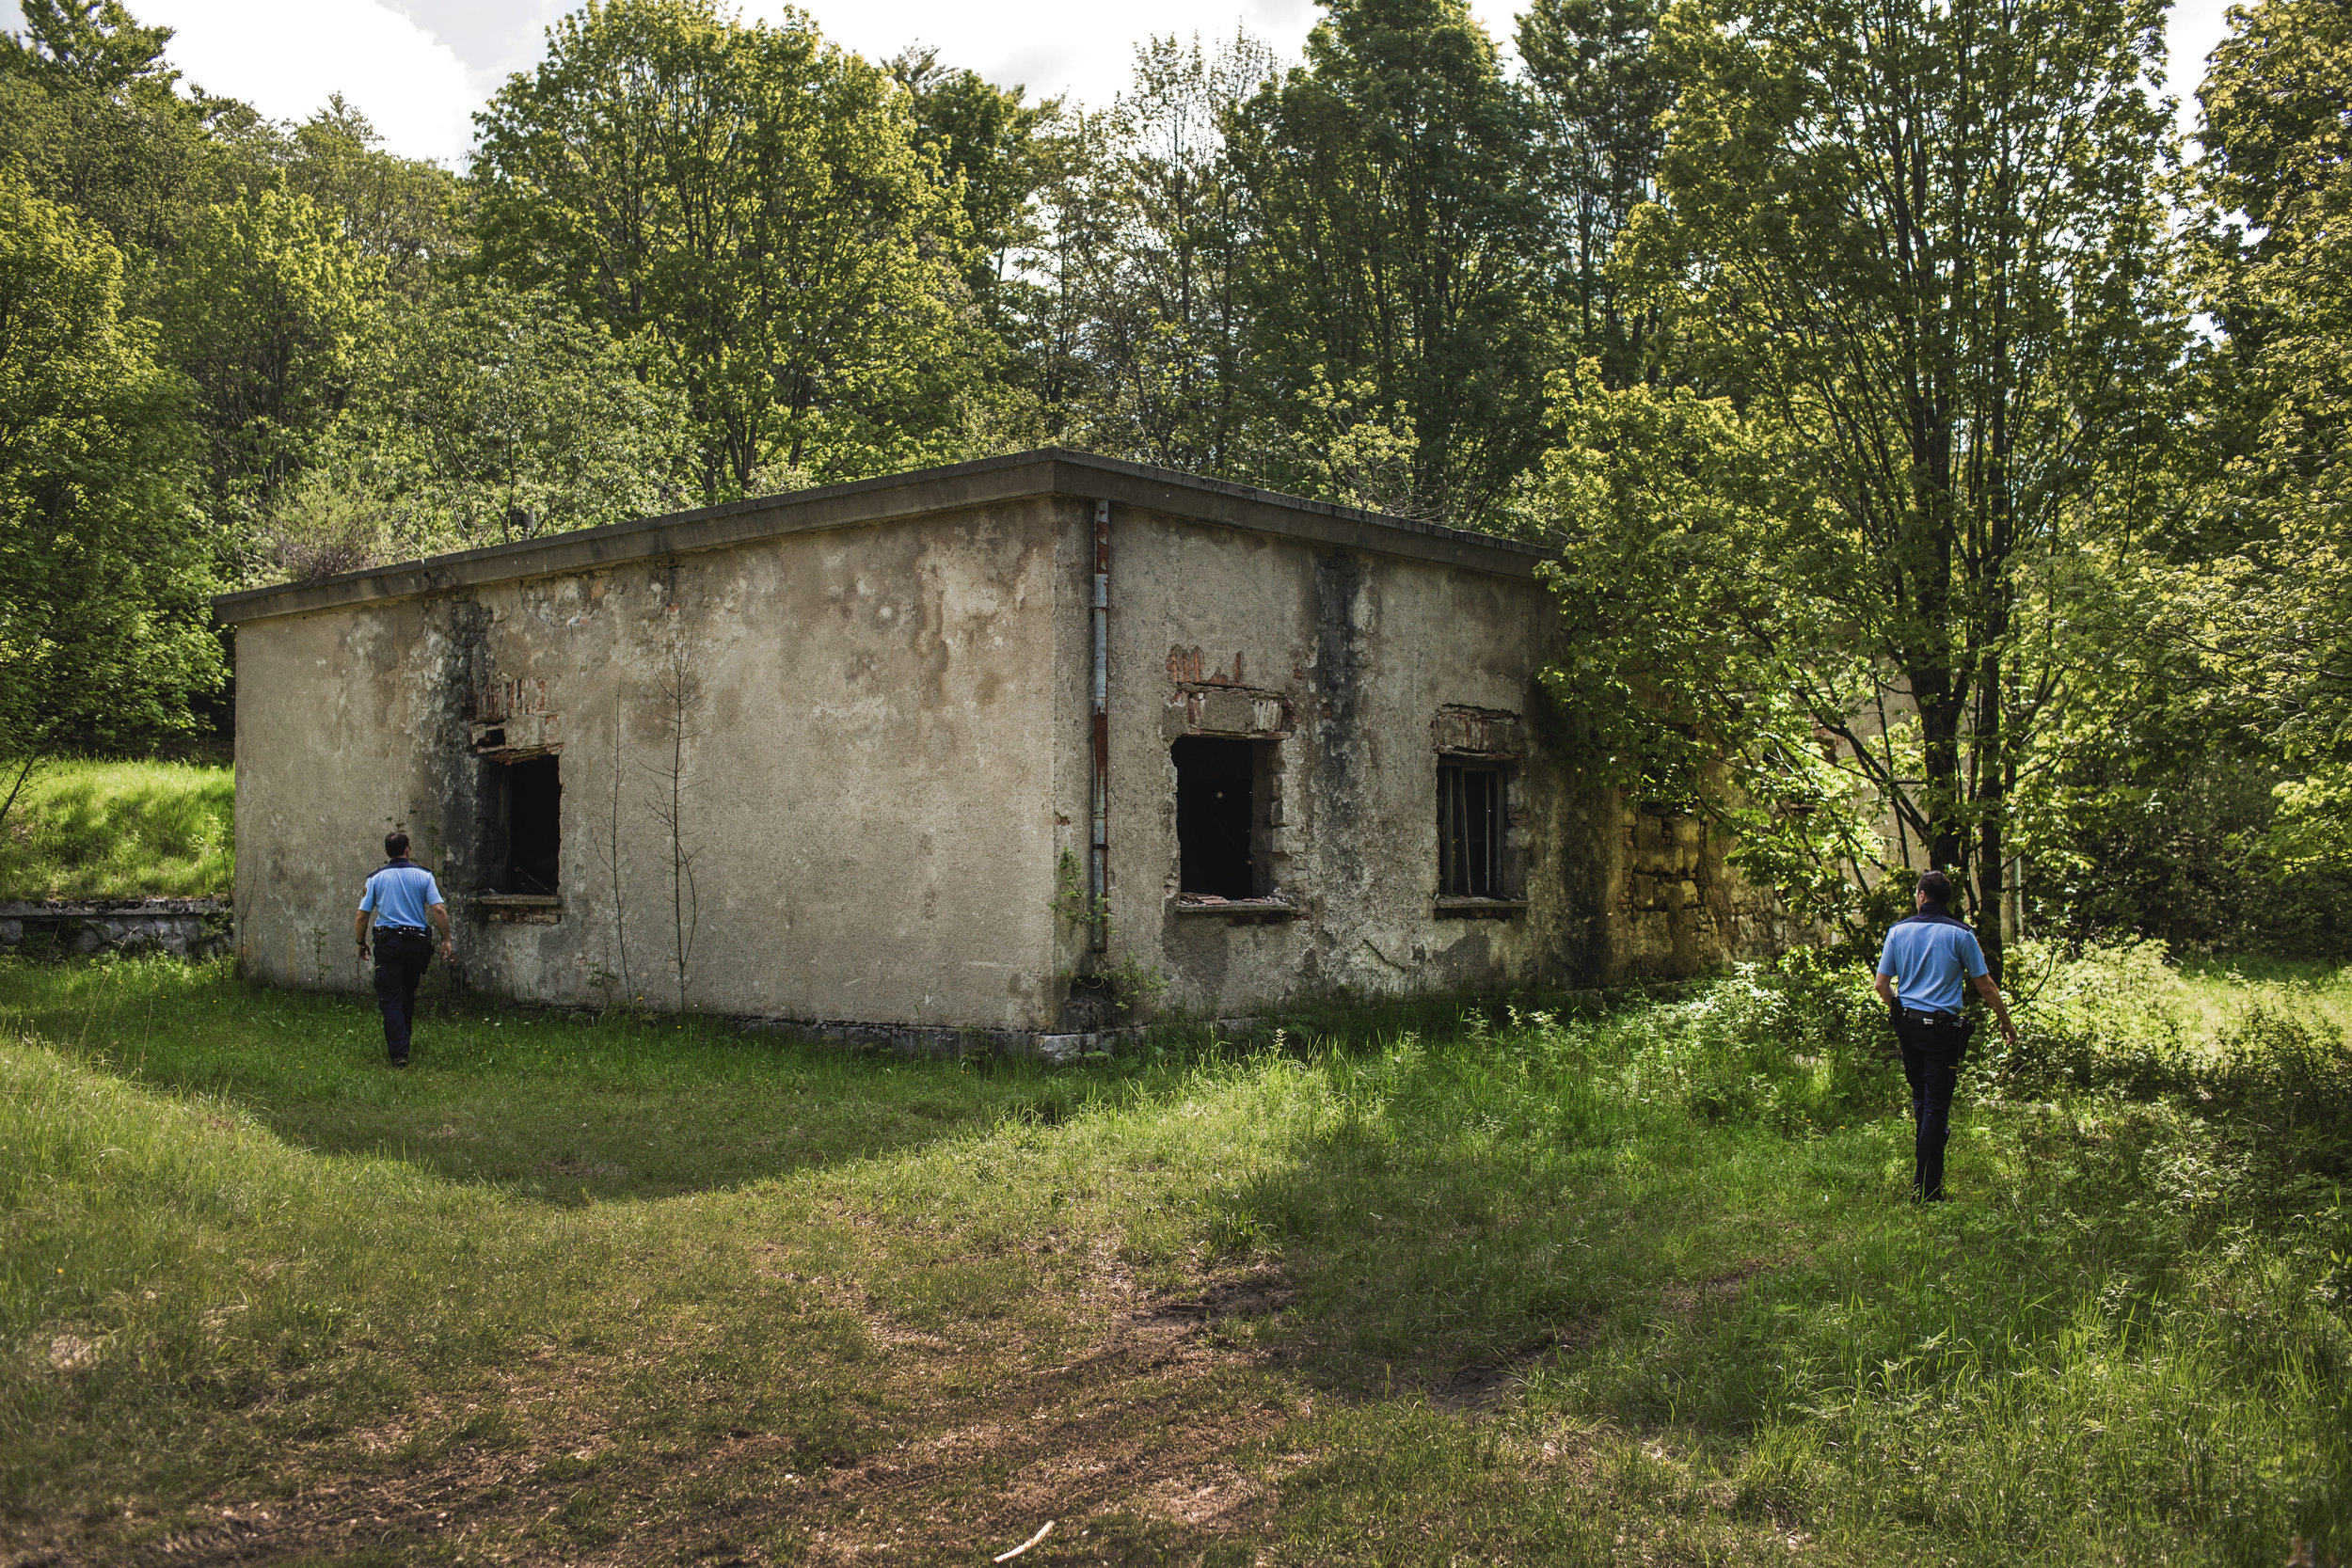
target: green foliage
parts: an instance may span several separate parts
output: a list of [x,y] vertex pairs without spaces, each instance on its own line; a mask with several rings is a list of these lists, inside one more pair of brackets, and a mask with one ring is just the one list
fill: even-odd
[[264,510],[284,483],[320,458],[358,384],[381,319],[381,264],[363,256],[332,213],[271,182],[247,187],[233,201],[213,206],[188,237],[165,281],[159,303],[164,351],[195,383],[212,501],[223,516],[246,517]]
[[24,33],[0,35],[0,72],[24,76],[52,88],[110,94],[130,87],[167,92],[179,73],[167,68],[163,57],[173,29],[139,25],[118,0],[24,0],[19,8],[24,22]]
[[649,341],[622,342],[548,292],[515,293],[491,281],[464,280],[440,290],[426,306],[403,316],[368,388],[377,460],[403,464],[396,488],[448,521],[453,537],[470,546],[611,523],[681,508],[686,500],[690,455],[686,399],[658,379],[658,352]]
[[[1228,121],[1229,153],[1246,195],[1256,256],[1247,278],[1252,371],[1271,421],[1288,424],[1283,405],[1321,386],[1365,385],[1365,403],[1409,442],[1408,483],[1381,500],[1392,510],[1475,522],[1491,516],[1540,451],[1550,261],[1546,211],[1527,175],[1534,122],[1524,100],[1502,76],[1493,41],[1458,0],[1332,0],[1308,41],[1307,61],[1237,107]],[[1288,457],[1278,449],[1263,461],[1275,483],[1327,494],[1333,488],[1327,462]]]
[[387,283],[396,293],[412,298],[428,291],[437,271],[464,257],[471,246],[460,213],[462,199],[458,178],[437,165],[380,151],[381,136],[366,118],[335,93],[309,120],[281,129],[262,124],[242,140],[241,152],[264,158],[280,173],[286,189],[334,215],[343,234],[363,256],[383,265]]
[[[2181,424],[2189,436],[2164,455],[2162,488],[2106,528],[2127,537],[2128,610],[2098,626],[2097,657],[2071,680],[2092,702],[2074,705],[2027,800],[2022,829],[2030,882],[2061,928],[2157,931],[2175,942],[2328,953],[2341,946],[2352,854],[2342,830],[2344,621],[2352,588],[2343,569],[2344,517],[2341,454],[2352,403],[2352,367],[2343,357],[2344,159],[2340,107],[2352,88],[2352,46],[2342,15],[2324,8],[2272,4],[2237,10],[2203,85],[2202,158],[2191,171],[2183,260],[2199,306],[2218,327],[2187,356]],[[2161,515],[2159,530],[2129,519]]]
[[[2145,1153],[2133,1159],[2146,1192],[2175,1210],[2172,1245],[2192,1246],[2194,1236],[2220,1239],[2255,1232],[2294,1243],[2343,1222],[2340,1194],[2352,1170],[2352,1059],[2339,1009],[2309,979],[2294,978],[2208,1024],[2191,1004],[2195,993],[2166,968],[2160,943],[2090,950],[2074,961],[2031,954],[2044,974],[2022,1017],[2018,1046],[2003,1062],[1978,1064],[1986,1087],[2020,1103],[2057,1101],[2058,1117],[2106,1136],[2147,1141]],[[2159,1237],[2135,1238],[2143,1259],[2160,1270],[2175,1266]],[[2330,1288],[2339,1301],[2349,1275]]]
[[1039,104],[1026,103],[1023,87],[998,88],[969,69],[952,69],[939,63],[937,49],[912,47],[889,61],[888,71],[912,99],[913,137],[934,156],[946,182],[958,189],[970,231],[973,257],[965,281],[973,295],[992,304],[1005,278],[1013,246],[1029,238],[1028,201],[1041,178],[1046,133],[1061,115],[1059,100]]
[[[2020,1021],[2090,1032],[2103,1079],[2035,1089],[1978,1059],[1959,1112],[1949,1205],[1906,1203],[1910,1136],[1865,974],[1820,959],[1737,973],[1661,997],[1587,995],[1459,1016],[1327,1015],[1259,1049],[1173,1049],[1058,1073],[1006,1063],[914,1063],[746,1037],[723,1025],[433,1004],[411,1071],[389,1076],[361,1000],[240,986],[221,964],[0,965],[0,1225],[12,1241],[0,1277],[0,1497],[98,1559],[188,1529],[233,1481],[303,1539],[339,1516],[298,1512],[319,1473],[383,1485],[446,1465],[498,1465],[502,1484],[443,1496],[450,1516],[373,1527],[403,1549],[462,1529],[479,1549],[586,1551],[624,1496],[641,1544],[696,1544],[721,1506],[739,1544],[883,1542],[818,1476],[955,1437],[969,1464],[899,1473],[893,1549],[948,1559],[970,1549],[971,1469],[1019,1461],[988,1434],[1136,1465],[1136,1486],[1249,1484],[1248,1549],[1277,1562],[1391,1561],[1395,1542],[1441,1560],[1763,1560],[1802,1544],[1826,1560],[2275,1561],[2292,1533],[2340,1554],[2352,1449],[2336,1393],[2352,1351],[2352,1235],[2337,1191],[2249,1145],[2344,1134],[2338,1101],[2294,1101],[2343,1077],[2345,984],[2185,978],[2145,947],[2058,961]],[[2127,1088],[2137,1042],[2178,1038],[2226,1093]],[[1093,1495],[1055,1532],[1093,1548],[1137,1528],[1120,1493]],[[1095,1351],[1205,1310],[1183,1361]],[[1213,1534],[1145,1557],[1224,1552]]]
[[2352,467],[2345,449],[2352,423],[2352,166],[2347,165],[2343,105],[2352,94],[2352,26],[2337,8],[2273,0],[2237,11],[2203,90],[2205,157],[2197,170],[2206,205],[2197,254],[2201,301],[2230,331],[2202,359],[2206,414],[2218,438],[2202,451],[2190,515],[2213,552],[2179,563],[2164,629],[2195,654],[2203,692],[2221,718],[2280,747],[2293,761],[2330,766],[2352,758],[2352,684],[2347,684],[2352,581],[2346,521],[2352,518]]
[[1168,977],[1155,966],[1144,964],[1130,951],[1114,961],[1106,955],[1114,935],[1107,897],[1090,894],[1087,874],[1076,854],[1065,849],[1057,860],[1056,893],[1050,906],[1073,935],[1089,943],[1099,925],[1106,952],[1102,956],[1088,956],[1082,971],[1062,976],[1074,994],[1093,993],[1107,1000],[1124,1018],[1136,1022],[1149,1017],[1169,987]]
[[2075,747],[2027,802],[2019,835],[2029,844],[2024,885],[2049,929],[2080,938],[2109,938],[2135,932],[2159,938],[2176,950],[2328,955],[2342,953],[2352,911],[2352,847],[2339,831],[2344,818],[2328,774],[2296,776],[2250,747],[2217,748],[2211,725],[2200,722],[2189,705],[2172,702],[2135,716],[2127,709]]
[[0,832],[0,899],[117,899],[165,896],[227,898],[231,895],[234,862],[233,778],[227,768],[172,763],[63,760],[47,763],[32,776]]
[[397,494],[398,470],[384,463],[330,458],[284,484],[248,542],[243,575],[252,587],[279,582],[310,582],[457,547],[461,537],[443,515]]
[[617,0],[565,18],[551,30],[548,55],[532,74],[513,77],[480,116],[480,233],[484,264],[516,286],[550,288],[623,341],[646,333],[664,349],[664,374],[686,395],[704,499],[744,495],[764,467],[787,466],[835,480],[911,466],[942,453],[963,338],[953,302],[970,240],[959,208],[916,141],[906,97],[882,71],[827,44],[798,16],[782,25],[738,24],[707,0]]
[[1056,891],[1051,905],[1053,911],[1067,926],[1073,928],[1090,928],[1093,924],[1107,917],[1107,899],[1099,899],[1090,895],[1087,872],[1076,852],[1065,849],[1057,859]]
[[171,90],[171,73],[159,69],[109,88],[95,87],[75,71],[41,68],[45,51],[12,40],[0,52],[0,146],[18,164],[36,194],[72,209],[138,259],[173,250],[210,199],[219,199],[222,171],[201,110]]
[[1673,97],[1671,77],[1653,40],[1663,8],[1657,0],[1535,0],[1519,17],[1518,41],[1544,133],[1540,146],[1549,200],[1567,255],[1566,284],[1573,293],[1574,355],[1593,361],[1605,385],[1623,386],[1641,378],[1654,314],[1629,296],[1626,278],[1613,272],[1609,263],[1635,209],[1655,196],[1655,178]]
[[[1665,318],[1669,374],[1725,400],[1697,450],[1625,453],[1613,442],[1658,439],[1661,409],[1696,428],[1700,412],[1588,370],[1571,388],[1565,420],[1587,452],[1562,465],[1613,482],[1550,497],[1554,526],[1581,534],[1605,568],[1582,596],[1607,603],[1652,540],[1676,551],[1707,541],[1687,596],[1654,590],[1624,605],[1623,650],[1574,683],[1600,731],[1655,728],[1635,705],[1681,703],[1756,775],[1799,775],[1804,720],[1851,789],[1893,817],[1895,864],[1917,853],[1970,881],[1992,958],[2011,849],[2006,836],[2016,773],[2112,594],[2081,570],[2132,495],[2154,444],[2163,377],[2181,337],[2156,182],[2166,118],[2141,80],[2158,13],[2145,5],[2037,10],[1968,4],[1871,13],[1770,5],[1675,9],[1660,32],[1677,103],[1658,173],[1661,201],[1636,212],[1616,259]],[[1694,637],[1673,620],[1728,622],[1708,640],[1742,655],[1718,680],[1754,696],[1683,692]],[[1808,846],[1813,867],[1859,845],[1843,828]],[[1725,723],[1734,703],[1781,710],[1761,723]],[[1810,789],[1825,806],[1845,790],[1825,781]]]
[[1241,34],[1211,49],[1157,37],[1139,48],[1132,86],[1105,109],[1067,111],[1041,145],[1041,179],[1013,313],[1014,373],[1036,402],[1048,434],[1071,444],[1189,471],[1239,478],[1249,472],[1255,399],[1243,375],[1250,311],[1242,296],[1252,255],[1239,177],[1227,157],[1225,125],[1239,104],[1263,82],[1273,66],[1264,46]]
[[136,746],[186,730],[192,701],[220,681],[218,648],[208,631],[206,537],[186,496],[189,439],[181,388],[154,361],[147,330],[122,315],[122,260],[107,240],[84,229],[68,211],[35,197],[13,171],[0,171],[0,757],[11,775],[0,793],[13,795],[18,770],[44,752],[73,745]]
[[1862,885],[1876,879],[1878,846],[1864,813],[1871,782],[1838,769],[1820,746],[1820,718],[1869,690],[1867,672],[1839,654],[1842,594],[1805,569],[1821,556],[1822,515],[1788,507],[1783,486],[1795,455],[1787,425],[1685,388],[1608,388],[1599,367],[1592,362],[1562,404],[1563,439],[1548,462],[1542,507],[1556,522],[1559,557],[1540,570],[1559,598],[1565,623],[1562,660],[1544,671],[1545,687],[1567,718],[1560,758],[1594,782],[1704,816],[1735,834],[1740,867],[1810,916],[1854,929]]

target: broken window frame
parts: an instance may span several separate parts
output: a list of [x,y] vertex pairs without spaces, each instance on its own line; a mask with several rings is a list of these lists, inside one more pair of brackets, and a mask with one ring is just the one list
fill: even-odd
[[[1262,799],[1258,742],[1236,736],[1194,735],[1179,737],[1170,743],[1169,758],[1176,774],[1176,823],[1180,897],[1233,901],[1253,898],[1262,895],[1263,859],[1258,843]],[[1222,815],[1239,819],[1219,824],[1203,821],[1234,787],[1245,793],[1237,814],[1229,807]],[[1206,842],[1213,832],[1220,841]]]
[[[483,886],[475,900],[488,908],[558,909],[562,904],[563,775],[560,746],[512,750],[486,749],[477,752],[484,769],[480,798],[484,804],[479,864],[484,868]],[[544,832],[524,835],[544,844],[545,854],[532,853],[528,863],[517,858],[517,808],[545,812]],[[532,792],[545,799],[528,805],[517,799],[517,785],[524,783],[523,768],[536,773],[543,768],[549,776],[545,787]]]
[[[1199,732],[1176,737],[1169,743],[1169,764],[1176,776],[1175,812],[1177,888],[1174,903],[1179,913],[1223,913],[1231,924],[1282,923],[1299,911],[1277,879],[1288,858],[1278,849],[1278,831],[1282,821],[1283,761],[1280,737]],[[1246,748],[1248,796],[1244,844],[1224,846],[1227,858],[1238,847],[1247,870],[1246,878],[1223,884],[1241,891],[1225,892],[1191,885],[1198,878],[1185,875],[1186,776],[1185,749],[1205,746]]]

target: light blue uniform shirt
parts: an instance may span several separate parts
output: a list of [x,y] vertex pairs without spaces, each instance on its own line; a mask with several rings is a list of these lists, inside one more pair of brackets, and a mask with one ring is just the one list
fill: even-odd
[[388,863],[369,878],[358,909],[375,912],[375,927],[397,926],[428,929],[427,909],[445,902],[431,871],[408,862]]
[[1977,939],[1970,927],[1947,915],[1922,911],[1897,923],[1888,932],[1876,973],[1897,979],[1899,1003],[1908,1010],[1960,1012],[1968,979],[1985,975],[1989,970]]

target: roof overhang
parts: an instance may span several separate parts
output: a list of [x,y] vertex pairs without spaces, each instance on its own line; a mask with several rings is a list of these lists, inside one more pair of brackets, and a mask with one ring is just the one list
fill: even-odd
[[1323,546],[1415,560],[1493,576],[1529,579],[1549,551],[1521,542],[1423,523],[1050,447],[1033,451],[829,486],[451,554],[302,583],[227,593],[212,600],[218,618],[230,625],[424,596],[514,580],[599,570],[634,562],[718,549],[795,533],[870,526],[1039,496],[1066,496]]

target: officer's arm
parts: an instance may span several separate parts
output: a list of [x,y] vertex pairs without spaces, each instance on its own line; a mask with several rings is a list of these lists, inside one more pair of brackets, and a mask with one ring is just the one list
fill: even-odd
[[2013,1046],[2016,1040],[2016,1032],[1998,986],[1988,974],[1976,976],[1973,983],[1979,995],[1995,1013],[2002,1033],[2006,1041]]
[[1896,1005],[1897,997],[1893,982],[1894,977],[1884,973],[1879,973],[1874,975],[1874,982],[1877,992],[1891,1009]]
[[451,920],[445,903],[437,903],[430,906],[428,913],[429,920],[438,931],[445,955],[453,949],[453,943]]
[[360,955],[365,957],[371,911],[363,907],[358,911],[355,922],[355,937]]

